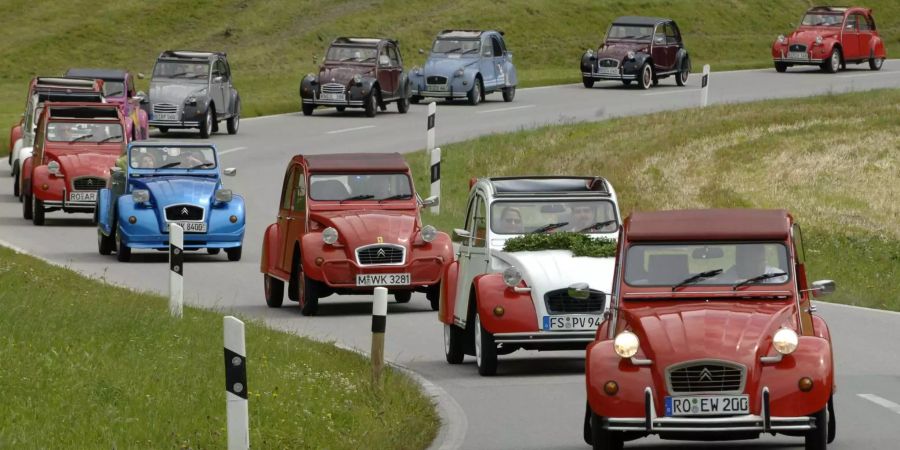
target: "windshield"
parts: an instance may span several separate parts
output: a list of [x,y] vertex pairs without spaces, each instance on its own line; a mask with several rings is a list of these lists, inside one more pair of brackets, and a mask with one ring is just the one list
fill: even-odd
[[496,201],[491,206],[491,228],[494,233],[503,234],[521,234],[525,233],[567,231],[587,233],[611,233],[618,229],[618,218],[613,203],[606,200],[587,199],[583,200],[559,201]]
[[436,39],[433,44],[432,53],[447,53],[470,54],[477,54],[480,48],[480,40],[476,39]]
[[336,46],[329,48],[326,57],[326,61],[337,62],[348,62],[369,63],[373,63],[376,61],[377,53],[377,49],[373,47]]
[[104,96],[111,97],[119,97],[124,96],[125,92],[124,91],[125,87],[124,82],[120,81],[105,81],[103,89],[104,91]]
[[131,148],[129,164],[131,168],[140,169],[210,169],[216,167],[215,150],[211,147],[180,147],[176,146],[168,147],[151,146],[143,147],[135,146]]
[[813,26],[836,27],[840,27],[843,20],[843,14],[810,13],[804,15],[801,24],[803,26]]
[[47,124],[47,140],[54,142],[91,142],[95,143],[118,142],[123,142],[123,133],[122,126],[117,122],[102,123],[96,122],[64,121],[52,121]]
[[782,284],[789,280],[788,262],[786,247],[780,243],[724,243],[661,244],[638,244],[630,246],[627,251],[625,265],[625,281],[631,286],[717,285],[733,285],[764,275],[774,275],[758,280],[751,284]]
[[607,40],[621,40],[650,41],[653,34],[654,26],[625,25],[613,24],[610,28],[607,34]]
[[207,80],[209,73],[209,64],[204,62],[161,61],[157,61],[153,73],[153,78],[174,78],[192,80]]
[[367,174],[356,173],[352,174],[313,174],[310,179],[310,198],[317,200],[333,201],[354,200],[407,200],[412,198],[412,187],[409,177],[403,173],[385,173]]

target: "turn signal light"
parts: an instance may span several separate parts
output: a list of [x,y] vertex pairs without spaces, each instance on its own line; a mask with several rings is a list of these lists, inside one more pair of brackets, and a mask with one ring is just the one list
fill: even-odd
[[803,392],[808,392],[812,390],[814,386],[813,380],[808,377],[802,377],[798,382],[798,388]]
[[137,220],[136,216],[129,216],[128,221],[130,224],[134,224],[138,221]]
[[232,223],[236,223],[238,220],[237,216],[236,215],[232,215],[229,217],[229,221]]
[[505,309],[501,306],[496,306],[493,310],[493,314],[498,317],[502,317],[504,315],[505,311]]
[[324,258],[322,257],[317,257],[314,261],[317,266],[321,266],[324,262]]
[[619,389],[617,382],[610,380],[612,381],[607,381],[604,385],[604,392],[608,395],[612,396],[617,394]]
[[47,190],[49,189],[49,185],[47,183],[43,183],[41,186],[42,191],[43,190]]

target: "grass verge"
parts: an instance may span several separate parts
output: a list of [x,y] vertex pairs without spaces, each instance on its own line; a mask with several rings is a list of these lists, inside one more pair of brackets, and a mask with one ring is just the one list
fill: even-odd
[[[470,177],[540,174],[600,175],[609,179],[617,191],[623,215],[636,210],[737,207],[786,208],[802,225],[812,279],[836,279],[839,290],[829,301],[900,311],[900,295],[895,287],[900,275],[900,204],[900,121],[900,90],[882,90],[869,92],[716,106],[589,123],[566,125],[490,136],[443,146],[441,215],[436,217],[424,213],[423,219],[446,231],[462,225]],[[416,186],[429,186],[426,154],[419,152],[407,156],[416,174]]]
[[[0,155],[7,153],[7,128],[23,111],[26,84],[32,76],[60,74],[71,66],[120,67],[149,74],[158,53],[169,48],[228,50],[245,116],[295,111],[299,108],[297,89],[301,76],[315,70],[314,58],[321,58],[329,42],[337,36],[385,36],[399,39],[407,67],[423,63],[425,58],[416,49],[427,49],[438,31],[449,28],[491,28],[504,30],[523,87],[580,81],[578,63],[583,50],[597,47],[611,21],[619,15],[642,15],[672,17],[679,24],[696,69],[709,62],[716,71],[771,66],[769,47],[779,33],[788,33],[811,4],[810,0],[555,0],[500,0],[487,7],[479,0],[459,0],[449,3],[414,0],[274,0],[259,2],[240,0],[185,2],[179,0],[98,2],[83,0],[41,3],[39,7],[25,0],[6,0],[3,7],[9,17],[0,29],[0,60],[7,62],[0,67],[0,124],[4,130],[0,145]],[[865,5],[874,9],[879,32],[884,36],[889,56],[900,47],[900,4],[894,0],[868,0]]]
[[[0,448],[224,448],[227,440],[222,352],[222,316],[210,311],[186,307],[181,321],[169,317],[165,299],[107,285],[0,247],[0,360],[4,361],[0,376],[5,398],[0,405]],[[383,394],[370,389],[370,363],[360,356],[329,345],[278,332],[253,322],[246,324],[251,445],[256,448],[354,449],[359,448],[421,449],[427,447],[436,435],[439,421],[431,401],[422,394],[417,384],[398,372],[385,370]]]

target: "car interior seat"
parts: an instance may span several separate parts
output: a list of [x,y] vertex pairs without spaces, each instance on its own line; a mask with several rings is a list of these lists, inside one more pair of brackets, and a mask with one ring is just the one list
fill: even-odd
[[349,193],[344,184],[337,180],[322,180],[311,183],[310,188],[310,195],[312,199],[319,200],[342,200],[349,197]]
[[672,284],[677,283],[685,279],[689,276],[688,265],[688,256],[684,254],[662,254],[660,255],[650,255],[648,261],[648,269],[650,280],[650,284]]

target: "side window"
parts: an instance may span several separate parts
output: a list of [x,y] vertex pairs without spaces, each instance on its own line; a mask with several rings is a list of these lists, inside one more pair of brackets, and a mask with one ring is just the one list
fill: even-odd
[[493,49],[493,56],[498,57],[503,55],[503,51],[499,41],[496,37],[492,37],[491,40],[492,45]]
[[296,181],[293,185],[293,211],[298,212],[305,212],[306,198],[305,177],[302,170],[297,170],[297,175],[294,177]]
[[656,26],[654,34],[653,43],[655,45],[665,45],[666,41],[665,32],[665,27],[662,23]]
[[297,173],[301,171],[297,166],[292,165],[288,169],[285,174],[282,192],[281,205],[279,209],[286,210],[291,208],[292,189],[291,187],[296,185],[295,180]]
[[846,23],[845,28],[845,30],[850,31],[856,31],[857,29],[857,19],[858,15],[854,14],[850,16],[849,16]]
[[874,28],[869,21],[869,18],[863,15],[858,15],[857,17],[858,21],[859,31],[870,31]]
[[505,40],[501,37],[499,38],[498,38],[501,48],[501,49],[504,54],[507,50],[507,48],[505,44]]
[[389,66],[390,64],[390,58],[387,53],[388,46],[383,46],[379,52],[378,61],[379,66]]
[[668,22],[665,26],[665,31],[667,40],[667,44],[676,44],[678,41],[677,34],[675,30],[674,25]]
[[486,246],[487,240],[487,219],[486,221],[487,210],[486,203],[483,197],[477,195],[476,200],[476,208],[474,218],[474,231],[473,236],[475,240],[472,246]]
[[231,78],[230,65],[225,60],[221,60],[222,65],[223,69],[223,73],[225,77],[226,80],[231,80]]
[[493,50],[492,45],[490,39],[485,39],[482,43],[482,48],[481,53],[483,57],[492,57],[493,55]]
[[[476,202],[477,197],[473,196],[469,200],[466,217],[465,225],[465,229],[471,233],[474,229],[475,212]],[[471,239],[465,239],[463,245],[471,246]]]
[[388,47],[388,54],[390,58],[391,65],[397,67],[399,67],[401,64],[398,51],[397,52],[397,48],[392,45]]

